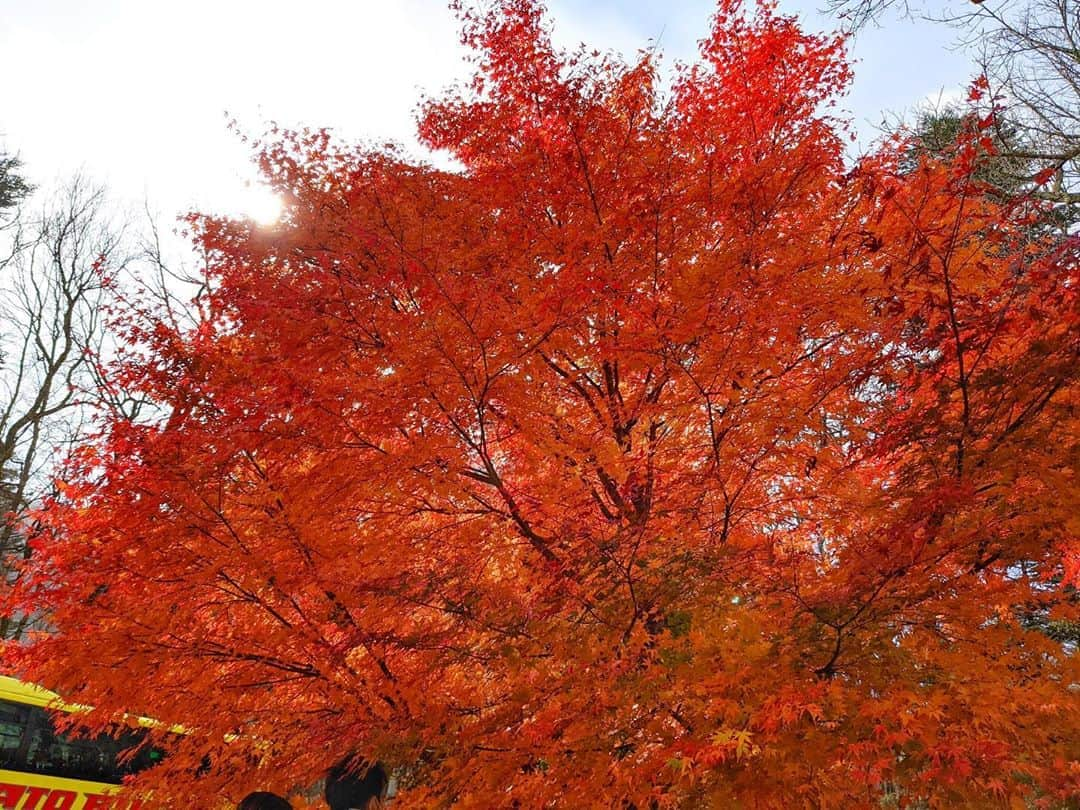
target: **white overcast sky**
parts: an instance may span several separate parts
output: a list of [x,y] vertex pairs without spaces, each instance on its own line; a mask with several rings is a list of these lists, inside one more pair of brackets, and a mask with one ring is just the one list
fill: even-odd
[[[108,185],[120,198],[135,201],[145,198],[166,215],[194,209],[245,213],[257,202],[246,183],[254,177],[245,148],[226,127],[229,116],[256,134],[271,120],[287,125],[328,126],[347,139],[395,140],[412,146],[414,108],[423,93],[435,93],[466,73],[454,18],[441,0],[0,0],[0,149],[21,154],[30,180],[44,186],[79,168]],[[950,49],[954,34],[940,25],[889,18],[881,28],[864,31],[852,46],[857,79],[845,103],[864,142],[870,139],[885,113],[902,113],[927,98],[958,96],[973,72],[967,56]],[[714,7],[710,0],[548,0],[557,40],[567,45],[581,42],[630,54],[658,37],[667,62],[692,58]],[[800,15],[809,29],[832,28],[833,21],[815,11],[825,0],[780,0],[781,10]]]

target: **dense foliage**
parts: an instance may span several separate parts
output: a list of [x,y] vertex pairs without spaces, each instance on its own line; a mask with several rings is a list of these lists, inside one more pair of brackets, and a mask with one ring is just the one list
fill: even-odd
[[450,151],[462,170],[441,171],[386,149],[345,149],[320,132],[278,133],[259,148],[263,172],[287,201],[287,218],[275,228],[206,217],[191,222],[212,274],[199,329],[179,329],[150,309],[134,309],[122,323],[129,347],[117,381],[160,403],[160,420],[113,419],[73,460],[60,499],[45,511],[33,569],[12,599],[47,613],[54,632],[8,654],[26,674],[97,710],[101,723],[128,709],[189,728],[140,786],[177,806],[309,783],[346,752],[385,762],[403,776],[402,807],[871,807],[924,800],[935,806],[1060,806],[1080,790],[1080,674],[1069,630],[1077,620],[1080,336],[1075,242],[1031,226],[1037,200],[1001,201],[972,176],[973,156],[993,146],[978,134],[946,160],[892,141],[853,167],[843,162],[842,129],[826,113],[849,77],[841,40],[804,34],[792,19],[722,0],[699,64],[682,68],[664,95],[649,52],[635,62],[553,48],[536,4],[504,0],[488,13],[461,9],[465,42],[478,53],[474,83],[424,106],[419,128],[429,146]]

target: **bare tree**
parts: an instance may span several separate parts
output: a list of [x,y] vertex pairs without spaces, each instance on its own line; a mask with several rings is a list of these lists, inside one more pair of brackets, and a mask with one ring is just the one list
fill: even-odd
[[999,0],[991,2],[964,0],[939,0],[929,6],[915,5],[906,0],[829,0],[828,5],[853,29],[881,20],[889,10],[908,16],[919,16],[952,26],[958,31],[958,43],[973,53],[973,72],[985,76],[989,84],[987,99],[995,106],[998,143],[1005,146],[1014,166],[1031,170],[1010,179],[1017,184],[1026,183],[1033,195],[1062,206],[1080,205],[1080,0]]
[[[85,435],[88,417],[84,406],[98,384],[96,362],[104,340],[103,317],[109,280],[129,264],[122,228],[109,217],[104,190],[77,176],[31,217],[23,211],[9,234],[10,246],[0,267],[0,515],[0,556],[26,556],[27,512],[52,486],[51,471],[65,449]],[[0,638],[16,637],[25,629],[27,617],[0,617]],[[6,568],[7,579],[16,573]]]
[[[117,384],[113,373],[120,364],[107,320],[108,312],[125,312],[129,320],[150,329],[160,319],[179,331],[182,324],[192,330],[211,316],[206,307],[207,271],[206,256],[186,260],[182,244],[167,245],[156,216],[147,206],[142,223],[114,206],[102,188],[77,175],[31,214],[25,207],[0,224],[0,587],[18,575],[17,559],[29,559],[28,537],[33,536],[32,511],[52,491],[54,475],[71,449],[93,439],[94,417],[104,411],[131,421],[160,416],[146,400]],[[30,616],[0,616],[0,639],[18,637],[27,628]]]
[[840,18],[850,30],[856,31],[868,24],[879,22],[887,12],[894,12],[905,17],[923,17],[929,19],[938,19],[955,15],[963,7],[969,5],[982,5],[985,0],[932,0],[928,6],[917,0],[827,0],[826,7]]
[[1010,119],[1020,127],[1028,146],[1016,155],[1034,161],[1040,172],[1053,171],[1053,186],[1036,193],[1052,202],[1070,205],[1080,203],[1080,193],[1077,188],[1080,177],[1080,3],[1075,0],[1032,0],[1026,5],[981,7],[974,13],[955,18],[954,23],[970,27],[981,26],[982,33],[972,42],[977,46],[982,73],[988,78],[995,96],[1001,99]]

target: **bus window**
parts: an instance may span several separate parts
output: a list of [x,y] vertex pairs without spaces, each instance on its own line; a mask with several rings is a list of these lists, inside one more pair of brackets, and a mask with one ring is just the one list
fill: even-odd
[[0,700],[0,768],[16,770],[20,770],[22,761],[21,749],[26,723],[26,707],[22,705]]
[[72,738],[52,732],[48,741],[47,757],[49,769],[93,781],[110,781],[116,778],[115,742],[107,738],[102,739]]
[[28,719],[26,734],[24,770],[45,775],[66,776],[72,778],[84,778],[96,781],[110,781],[106,779],[114,769],[108,761],[108,751],[93,748],[95,741],[89,740],[70,741],[63,736],[56,733],[50,716],[44,709],[28,706]]
[[[23,711],[25,719],[21,726],[22,734],[22,751],[13,757],[11,769],[84,780],[109,783],[120,783],[125,775],[133,774],[152,766],[162,759],[163,753],[160,749],[147,746],[139,747],[147,733],[141,729],[126,731],[117,738],[106,735],[87,737],[57,732],[48,711],[37,707],[25,705],[14,707]],[[134,755],[125,755],[128,750],[138,747]]]
[[164,755],[162,749],[143,744],[147,733],[142,728],[126,732],[118,738],[103,737],[113,748],[113,754],[118,781],[124,776],[138,773],[160,762]]

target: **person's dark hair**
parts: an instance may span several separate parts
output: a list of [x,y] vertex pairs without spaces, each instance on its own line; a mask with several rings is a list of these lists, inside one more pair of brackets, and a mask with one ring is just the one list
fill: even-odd
[[238,806],[236,810],[292,810],[292,805],[286,800],[272,793],[263,791],[258,791],[250,794],[243,799]]
[[362,762],[355,760],[350,757],[343,760],[332,767],[327,774],[325,790],[325,798],[331,810],[347,810],[354,808],[365,810],[373,799],[380,799],[384,796],[387,786],[387,774],[380,763],[374,763],[365,770]]

